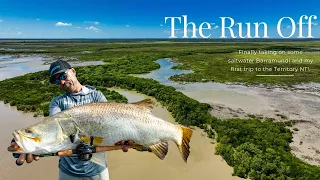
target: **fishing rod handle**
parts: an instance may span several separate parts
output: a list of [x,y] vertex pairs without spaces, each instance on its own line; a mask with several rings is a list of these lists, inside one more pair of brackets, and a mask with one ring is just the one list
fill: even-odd
[[133,148],[137,148],[142,147],[142,145],[134,144],[132,145],[125,145],[109,146],[96,146],[95,148],[95,152],[102,152],[107,151],[118,150],[123,149],[123,147]]

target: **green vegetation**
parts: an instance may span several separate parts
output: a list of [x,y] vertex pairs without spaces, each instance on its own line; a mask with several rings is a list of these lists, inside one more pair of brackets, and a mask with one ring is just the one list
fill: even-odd
[[[175,58],[175,61],[182,63],[174,68],[181,69],[192,69],[194,73],[173,76],[171,79],[176,81],[201,82],[213,81],[218,82],[236,82],[249,84],[267,83],[283,85],[291,85],[304,82],[320,82],[320,62],[318,49],[320,45],[318,41],[264,41],[252,41],[242,42],[238,41],[230,42],[218,42],[210,41],[200,42],[196,41],[192,42],[180,41],[129,41],[100,41],[96,40],[78,41],[38,41],[1,41],[0,44],[3,50],[0,50],[0,54],[26,55],[35,54],[54,56],[56,59],[61,58],[84,61],[104,61],[111,64],[123,62],[123,65],[127,65],[130,61],[141,68],[136,68],[132,66],[131,73],[145,73],[153,69],[157,69],[158,65],[152,61],[155,59],[168,57]],[[274,59],[278,60],[285,59],[302,59],[303,63],[231,63],[227,60],[242,59]],[[276,55],[270,54],[260,54],[255,55],[249,54],[239,54],[239,50],[274,51],[288,51],[295,53],[285,55],[281,54]],[[292,72],[275,72],[273,67],[288,67],[292,68],[297,67],[309,67],[306,71]],[[236,71],[231,71],[231,67],[238,68],[250,67],[255,69],[257,67],[262,68],[260,72],[254,71],[250,72]],[[293,75],[295,77],[263,77],[255,75]],[[274,71],[263,71],[263,67],[272,68]],[[126,74],[122,65],[117,70]],[[307,59],[314,60],[310,63],[303,61]],[[303,54],[298,54],[293,52],[303,51]],[[5,49],[14,49],[16,51],[6,51]]]
[[217,148],[217,154],[220,154],[230,166],[234,167],[234,174],[243,178],[260,179],[280,180],[289,179],[320,179],[320,168],[302,162],[291,154],[289,143],[292,142],[292,136],[290,130],[281,123],[275,123],[271,121],[266,121],[262,122],[256,119],[247,120],[235,119],[222,121],[217,121],[218,125],[216,125],[215,129],[218,135],[217,140],[219,142]]
[[[16,53],[30,54],[39,52],[43,54],[57,57],[76,57],[80,60],[104,60],[106,65],[80,67],[76,68],[78,78],[82,84],[92,85],[102,91],[110,101],[127,102],[126,98],[113,91],[106,90],[110,87],[118,87],[139,92],[153,97],[169,110],[177,122],[187,126],[197,126],[203,129],[209,136],[217,139],[217,153],[221,155],[234,170],[234,175],[246,178],[257,179],[302,179],[320,179],[320,168],[306,164],[291,154],[289,145],[292,140],[292,134],[286,126],[290,124],[276,123],[269,120],[261,121],[255,117],[250,120],[235,119],[222,121],[210,115],[209,111],[211,108],[209,104],[199,102],[186,96],[172,87],[163,85],[152,79],[143,79],[129,75],[149,72],[160,67],[154,61],[160,58],[178,58],[178,61],[184,64],[178,68],[187,68],[196,71],[190,75],[176,76],[172,79],[195,81],[212,80],[224,82],[247,82],[256,83],[260,82],[281,83],[287,81],[291,84],[302,82],[319,81],[319,71],[317,62],[312,65],[314,69],[312,75],[307,75],[303,78],[298,76],[289,80],[281,78],[272,78],[272,81],[254,76],[239,76],[224,70],[223,63],[231,56],[240,56],[233,53],[239,49],[268,49],[273,50],[277,49],[306,50],[312,47],[317,47],[317,43],[312,41],[308,42],[279,42],[276,46],[274,42],[228,42],[223,43],[217,42],[196,42],[192,43],[172,42],[112,42],[108,43],[98,41],[93,43],[85,41],[78,42],[74,41],[68,42],[44,42],[30,41],[25,43],[21,51],[17,48]],[[40,115],[48,115],[48,104],[53,97],[63,93],[58,88],[48,82],[48,71],[42,71],[0,81],[0,100],[15,105],[21,110],[35,112]],[[14,48],[21,42],[0,42],[6,48]],[[90,51],[90,53],[83,53],[83,51]],[[316,61],[317,57],[312,57]]]
[[[175,69],[191,69],[195,71],[195,73],[184,75],[176,75],[171,77],[170,80],[187,81],[204,81],[227,82],[236,82],[250,84],[258,84],[260,83],[265,84],[267,83],[283,85],[291,85],[304,82],[320,82],[320,60],[318,56],[319,54],[284,55],[262,54],[264,55],[245,55],[235,52],[231,53],[214,53],[216,54],[199,53],[180,57],[175,61],[183,63],[175,67]],[[271,63],[274,62],[279,62],[286,59],[295,60],[302,60],[302,63]],[[298,68],[298,72],[284,71],[276,71],[275,67],[280,68]],[[294,75],[293,77],[279,76],[278,77],[258,76],[256,75]],[[244,68],[252,68],[253,72],[244,71]],[[311,64],[305,61],[309,59],[314,61]],[[251,62],[242,62],[248,59],[252,60]],[[309,68],[308,71],[303,71],[305,67]],[[273,71],[263,71],[265,67],[269,70]],[[256,71],[256,68],[261,68],[260,71]],[[242,63],[234,63],[241,60]],[[264,60],[272,60],[268,63]]]
[[[17,109],[22,111],[29,112],[36,112],[35,116],[41,115],[48,116],[49,114],[49,104],[52,98],[63,93],[56,87],[48,83],[47,76],[47,72],[43,71],[33,74],[29,74],[11,79],[8,79],[4,81],[0,81],[0,100],[10,104],[12,106],[17,106]],[[96,86],[97,89],[101,90],[108,100],[112,102],[122,102],[127,103],[127,98],[114,91],[110,91],[104,88],[105,87]]]

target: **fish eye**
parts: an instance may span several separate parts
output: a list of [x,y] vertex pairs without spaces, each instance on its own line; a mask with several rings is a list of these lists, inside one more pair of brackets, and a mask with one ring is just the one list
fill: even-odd
[[32,133],[32,130],[30,129],[25,129],[25,132],[28,133]]

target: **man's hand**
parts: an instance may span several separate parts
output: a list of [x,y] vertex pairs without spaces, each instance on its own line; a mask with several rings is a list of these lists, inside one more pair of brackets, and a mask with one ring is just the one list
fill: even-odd
[[128,146],[124,146],[122,149],[123,152],[128,152],[129,147],[127,147],[134,144],[134,143],[135,142],[130,140],[126,141],[123,140],[118,142],[114,145],[128,145]]
[[[27,163],[31,163],[33,160],[38,161],[40,159],[39,156],[35,156],[32,154],[23,154],[13,153],[13,155],[16,159],[17,157],[16,164],[16,165],[20,166],[24,164],[25,160]],[[18,149],[19,147],[17,143],[13,140],[11,143],[11,148],[14,149]]]

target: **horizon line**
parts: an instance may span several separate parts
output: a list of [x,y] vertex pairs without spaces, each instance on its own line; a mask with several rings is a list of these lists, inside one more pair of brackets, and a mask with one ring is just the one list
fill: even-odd
[[278,76],[290,76],[291,77],[295,75],[255,75],[258,76],[269,76],[273,77]]
[[0,38],[0,40],[160,40],[179,41],[276,41],[319,41],[320,39],[320,38],[312,38],[308,39],[296,38],[291,38],[287,39],[281,38],[267,38],[269,39],[261,38],[242,38],[244,39],[238,38]]

